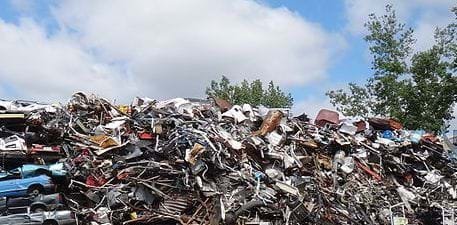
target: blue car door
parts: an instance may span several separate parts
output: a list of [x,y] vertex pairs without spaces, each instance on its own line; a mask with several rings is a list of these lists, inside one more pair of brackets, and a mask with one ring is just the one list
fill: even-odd
[[14,195],[14,191],[15,193],[17,189],[16,180],[17,179],[10,179],[12,180],[8,180],[0,181],[0,197],[6,197]]
[[16,193],[20,195],[16,195],[18,196],[20,196],[24,195],[19,193],[26,193],[26,191],[30,183],[31,182],[27,179],[16,179],[15,182],[16,180],[15,186],[16,184],[16,191],[17,189]]

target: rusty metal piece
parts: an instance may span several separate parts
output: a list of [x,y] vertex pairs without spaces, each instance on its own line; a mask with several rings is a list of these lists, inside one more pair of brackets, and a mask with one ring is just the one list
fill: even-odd
[[267,117],[263,122],[261,126],[260,130],[253,132],[253,135],[260,136],[265,136],[266,134],[271,132],[276,129],[279,125],[283,116],[283,114],[281,111],[277,110],[275,111],[273,111],[268,114]]
[[392,118],[388,119],[384,118],[370,118],[368,121],[371,127],[372,126],[374,129],[379,130],[395,130],[402,129],[403,125],[397,120]]
[[213,99],[215,103],[219,108],[221,112],[225,112],[229,110],[233,105],[228,101],[227,100],[215,97],[209,97]]
[[339,113],[337,112],[325,109],[321,109],[318,113],[314,122],[317,126],[324,127],[327,123],[332,124],[334,125],[339,124],[340,120],[339,119]]

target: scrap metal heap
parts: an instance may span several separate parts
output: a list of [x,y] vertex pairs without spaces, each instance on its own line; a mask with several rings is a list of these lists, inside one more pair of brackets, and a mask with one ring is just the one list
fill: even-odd
[[[59,160],[65,162],[69,176],[59,190],[65,194],[69,209],[77,213],[80,224],[225,224],[229,225],[242,224],[277,225],[282,224],[395,224],[454,224],[454,212],[457,205],[456,152],[445,139],[420,131],[403,130],[401,123],[392,119],[373,118],[366,120],[340,120],[338,113],[323,109],[312,124],[306,115],[290,118],[287,110],[234,105],[220,99],[199,100],[178,98],[166,101],[158,101],[146,98],[136,98],[130,106],[116,106],[104,99],[78,92],[74,94],[65,106],[53,106],[54,110],[42,107],[27,113],[22,127],[12,131],[3,124],[2,132],[25,138],[27,145],[36,144],[60,147],[64,155]],[[45,163],[54,163],[53,159],[44,159]]]

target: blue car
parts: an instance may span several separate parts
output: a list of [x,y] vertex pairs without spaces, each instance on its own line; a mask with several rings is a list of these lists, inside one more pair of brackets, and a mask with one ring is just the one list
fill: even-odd
[[62,163],[55,163],[57,164],[47,165],[26,164],[22,166],[9,171],[4,172],[0,172],[0,179],[4,178],[5,177],[13,176],[25,178],[33,177],[41,175],[45,175],[56,178],[65,177],[67,174],[67,172],[64,168],[64,164]]
[[14,179],[7,179],[3,178],[0,182],[0,197],[21,197],[29,195],[37,195],[45,192],[46,191],[51,191],[55,189],[55,185],[52,182],[51,178],[45,175],[41,175],[35,177]]
[[49,165],[44,165],[26,164],[22,166],[22,175],[24,178],[36,176],[45,174],[49,176],[58,178],[59,177],[64,177],[67,175],[67,171],[64,168],[64,164],[62,163],[58,163],[47,166]]

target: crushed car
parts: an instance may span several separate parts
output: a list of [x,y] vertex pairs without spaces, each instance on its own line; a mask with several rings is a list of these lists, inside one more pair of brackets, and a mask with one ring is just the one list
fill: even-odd
[[35,213],[27,213],[15,214],[4,216],[0,216],[0,224],[7,225],[77,225],[77,220],[73,212],[66,210],[64,211],[41,212]]
[[65,208],[65,201],[63,195],[59,193],[53,193],[55,194],[43,195],[41,194],[36,196],[18,197],[14,198],[10,197],[0,197],[0,213],[3,215],[15,214],[20,213],[26,213],[28,209],[32,213],[47,211],[52,211]]
[[50,177],[54,177],[59,178],[64,177],[68,174],[64,167],[64,163],[56,163],[54,164],[49,165],[29,164],[25,164],[20,167],[4,172],[0,172],[0,177],[11,176],[17,175],[23,178],[27,178],[34,177],[41,175],[46,175]]
[[36,195],[47,192],[53,192],[56,187],[53,183],[50,177],[43,175],[33,177],[23,178],[18,174],[7,173],[2,177],[0,177],[0,197],[21,197],[31,195]]

